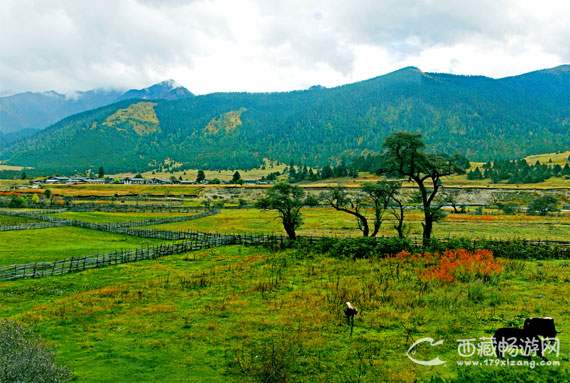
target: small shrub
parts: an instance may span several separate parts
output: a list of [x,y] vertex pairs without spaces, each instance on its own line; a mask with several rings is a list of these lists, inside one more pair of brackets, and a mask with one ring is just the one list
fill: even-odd
[[519,213],[520,212],[520,208],[517,204],[511,203],[498,203],[498,208],[506,215],[515,215]]
[[[381,238],[360,237],[347,239],[324,238],[312,244],[300,241],[297,245],[306,248],[311,248],[315,253],[327,254],[333,257],[358,259],[363,258],[378,258],[393,254],[397,254],[402,251],[412,251],[436,253],[442,253],[448,250],[464,250],[472,252],[479,250],[490,250],[496,258],[527,260],[556,259],[567,259],[569,255],[568,249],[539,243],[533,243],[523,240],[489,240],[481,239],[453,238],[445,241],[435,239],[431,239],[427,246],[415,248],[409,240],[397,238]],[[289,244],[281,247],[292,248]]]
[[252,347],[247,350],[242,350],[235,355],[230,363],[230,369],[237,371],[255,382],[266,383],[283,383],[295,381],[293,377],[295,366],[295,362],[298,351],[294,343],[284,342],[277,340],[268,340],[255,347]]
[[441,253],[432,253],[428,252],[412,254],[406,251],[399,253],[395,258],[401,261],[409,260],[420,265],[423,270],[421,273],[422,278],[429,281],[434,280],[447,283],[453,283],[457,281],[462,281],[467,282],[479,279],[487,282],[494,275],[500,273],[503,269],[501,261],[494,258],[491,251],[487,250],[476,250],[472,252],[462,249],[457,250],[446,250]]
[[485,297],[483,287],[479,282],[468,287],[467,295],[469,300],[475,303],[480,303],[484,301]]
[[313,244],[313,248],[315,252],[323,254],[329,253],[333,248],[339,241],[339,240],[334,238],[330,238],[326,237],[328,238],[324,238]]
[[10,208],[18,208],[25,207],[26,205],[26,201],[23,197],[19,196],[13,195],[10,200],[9,205]]
[[402,251],[406,250],[410,251],[413,247],[410,241],[406,239],[398,238],[382,238],[377,241],[376,251],[381,254],[386,255],[396,254]]
[[445,242],[435,239],[431,239],[427,250],[434,252],[437,251],[439,252],[447,250],[451,250],[464,249],[472,251],[475,250],[474,241],[466,238],[452,238]]
[[524,261],[518,260],[507,260],[504,264],[505,270],[508,272],[514,272],[519,273],[525,270],[526,269],[526,265]]
[[561,247],[552,247],[546,244],[530,243],[524,240],[503,240],[497,241],[481,239],[475,240],[463,238],[455,238],[447,241],[440,241],[436,239],[431,239],[429,245],[423,248],[424,251],[437,252],[441,252],[447,250],[453,250],[464,249],[469,251],[482,250],[490,250],[495,257],[510,259],[521,259],[525,260],[538,259],[560,259],[568,257],[568,251]]
[[55,354],[52,348],[45,345],[39,337],[22,325],[9,320],[2,320],[0,323],[0,382],[26,382],[35,383],[68,382],[72,377],[71,371],[67,368],[63,366],[57,366],[55,363]]
[[410,251],[412,247],[411,243],[406,239],[394,238],[382,238],[361,237],[357,238],[352,238],[339,241],[331,248],[329,252],[331,256],[339,258],[349,258],[353,259],[372,258],[382,258],[392,254],[396,254],[404,250]]
[[552,247],[545,245],[533,244],[520,240],[514,240],[512,241],[482,241],[478,242],[477,247],[491,250],[496,257],[515,259],[559,259],[565,257],[565,249],[556,247]]
[[374,238],[366,237],[362,237],[360,238],[352,238],[339,241],[331,250],[330,252],[332,256],[340,258],[349,258],[353,259],[368,258],[374,257],[375,253],[376,240]]

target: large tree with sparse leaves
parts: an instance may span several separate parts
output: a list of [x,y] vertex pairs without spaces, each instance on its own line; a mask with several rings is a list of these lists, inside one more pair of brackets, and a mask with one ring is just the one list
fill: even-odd
[[395,173],[412,181],[418,186],[424,214],[423,231],[423,239],[426,244],[430,240],[433,230],[433,224],[441,215],[441,205],[431,205],[442,187],[442,177],[458,174],[464,174],[465,170],[461,165],[460,156],[431,153],[424,150],[425,146],[421,134],[408,132],[396,132],[389,135],[383,143],[384,151],[383,167],[378,172],[388,174]]

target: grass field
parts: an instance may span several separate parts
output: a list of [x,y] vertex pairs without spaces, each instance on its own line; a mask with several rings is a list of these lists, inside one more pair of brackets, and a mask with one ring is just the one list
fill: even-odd
[[10,188],[16,185],[22,185],[23,182],[20,180],[4,179],[0,179],[0,190],[2,191],[6,191],[10,190]]
[[[534,164],[537,160],[544,164],[559,164],[563,166],[569,162],[570,151],[558,153],[550,153],[528,156],[524,159],[530,164]],[[282,172],[286,165],[282,164],[278,165],[274,162],[266,160],[265,168],[260,168],[248,170],[238,170],[243,178],[257,179],[277,171]],[[490,183],[492,186],[507,187],[512,187],[513,185],[502,183],[492,185],[490,180],[467,180],[465,175],[459,176],[445,177],[448,186],[486,186]],[[186,180],[195,180],[197,175],[198,170],[193,170],[179,171],[174,173],[166,172],[149,171],[142,174],[145,178],[159,177],[167,179],[174,175],[177,179],[181,177]],[[542,183],[532,184],[543,188],[550,187],[570,187],[570,181],[559,177],[554,177]],[[231,180],[235,170],[221,170],[211,171],[205,170],[206,177],[211,179],[218,178],[221,180]],[[376,178],[373,174],[362,172],[356,182],[363,182]],[[481,167],[485,163],[481,162],[471,162],[471,166],[469,170],[474,170],[477,166]],[[134,173],[122,173],[117,176],[134,176]],[[351,183],[353,179],[344,179],[342,183]],[[340,180],[328,180],[324,183],[337,182]]]
[[[434,235],[440,238],[451,236],[456,237],[506,239],[518,238],[559,240],[570,241],[570,215],[544,217],[519,215],[515,216],[489,215],[449,214],[443,221],[435,224]],[[274,233],[285,234],[282,225],[275,212],[252,209],[242,209],[238,210],[223,210],[220,214],[193,221],[150,226],[150,228],[166,230],[187,230],[228,233]],[[301,235],[334,236],[338,237],[351,236],[357,236],[361,234],[357,228],[355,219],[351,215],[336,211],[331,208],[321,208],[315,209],[307,208],[302,210],[303,224],[297,232]],[[421,224],[423,217],[421,211],[408,211],[406,221],[409,227],[409,234],[413,236],[421,236],[422,230]],[[394,222],[393,218],[387,213],[380,235],[393,236],[397,234],[393,228]]]
[[[559,164],[563,166],[570,162],[569,157],[570,159],[570,151],[567,151],[559,153],[550,153],[528,156],[524,159],[530,164],[534,164],[537,160],[544,164]],[[551,159],[552,163],[549,162]]]
[[116,184],[102,185],[81,184],[77,185],[49,185],[48,187],[54,195],[77,197],[82,196],[100,196],[109,197],[134,196],[139,195],[143,196],[147,195],[150,196],[157,195],[162,196],[167,195],[176,196],[182,194],[186,196],[196,196],[202,188],[198,186],[176,185],[164,186],[166,185],[130,185]]
[[[189,257],[180,255],[63,276],[0,284],[0,316],[18,320],[33,328],[58,349],[58,358],[73,369],[77,382],[201,382],[262,381],[254,378],[272,368],[286,372],[290,382],[413,382],[461,376],[467,381],[478,382],[536,381],[540,378],[553,382],[562,381],[569,371],[567,366],[570,332],[560,333],[560,358],[562,366],[531,369],[527,367],[458,367],[455,360],[465,360],[457,354],[457,339],[488,337],[499,327],[520,327],[527,316],[553,316],[559,329],[566,329],[570,324],[565,285],[570,282],[570,263],[566,261],[525,262],[504,260],[502,272],[489,280],[473,280],[453,283],[433,282],[422,284],[418,267],[411,262],[382,259],[352,261],[292,250],[274,253],[265,249],[234,246],[203,251]],[[437,356],[448,363],[442,366],[428,367],[414,364],[405,355],[412,342],[424,337],[446,340],[436,349],[419,348],[415,359],[428,360]],[[342,306],[348,299],[361,310],[356,317],[352,335],[342,313]]]
[[118,250],[149,246],[161,243],[164,241],[128,236],[73,227],[57,227],[43,229],[8,231],[0,232],[0,266],[21,263],[26,263],[58,260],[100,253],[112,252]]
[[125,213],[103,212],[63,212],[61,213],[51,214],[51,216],[67,219],[73,219],[95,223],[108,223],[129,221],[157,219],[161,218],[194,215],[198,213],[178,213],[174,214],[170,213]]
[[[548,382],[566,381],[569,373],[570,316],[567,288],[570,278],[570,260],[528,261],[501,260],[502,271],[490,278],[470,277],[451,282],[425,279],[424,272],[433,266],[406,259],[342,260],[305,249],[274,250],[258,247],[228,246],[56,277],[0,283],[0,317],[22,321],[57,349],[58,359],[73,370],[77,382],[259,382],[269,370],[283,371],[291,382]],[[526,316],[554,316],[560,335],[560,357],[548,357],[562,364],[556,367],[458,367],[457,340],[489,337],[499,327],[521,327]],[[152,245],[163,242],[72,227],[0,232],[0,265],[54,260]],[[507,238],[570,240],[570,216],[496,215],[487,208],[482,215],[450,214],[434,228],[434,237]],[[190,230],[227,233],[285,233],[275,212],[255,209],[223,210],[219,214],[192,221],[145,227],[172,230]],[[359,236],[353,217],[331,208],[302,209],[304,223],[298,231],[299,235]],[[151,213],[64,212],[55,216],[94,222],[115,222],[175,216],[186,214]],[[418,347],[417,359],[440,358],[448,363],[441,366],[427,367],[412,363],[405,354],[414,341],[427,337],[446,340],[439,348]],[[414,210],[406,211],[410,236],[421,236],[422,212]],[[346,300],[360,308],[352,333],[341,310]],[[380,235],[396,235],[388,213]]]
[[[507,181],[502,181],[498,183],[492,183],[490,179],[476,180],[468,180],[465,175],[456,175],[452,176],[443,177],[442,181],[446,187],[473,187],[482,188],[505,189],[527,190],[538,189],[565,188],[570,188],[570,180],[560,177],[553,177],[542,182],[538,183],[516,185],[507,183]],[[351,186],[355,187],[365,182],[374,182],[381,179],[379,176],[367,173],[362,173],[358,178],[354,179],[349,178],[339,179],[330,179],[325,181],[321,181],[316,185],[328,185],[340,183],[346,186]],[[403,180],[403,187],[412,188],[418,187],[414,183]]]
[[[265,159],[265,164],[263,168],[262,167],[248,170],[238,170],[243,179],[259,179],[268,175],[273,172],[278,172],[282,173],[286,165],[282,163],[278,165],[276,161],[272,161]],[[153,177],[169,179],[172,175],[177,178],[181,177],[185,180],[196,180],[198,169],[191,169],[189,170],[172,172],[149,171],[142,174],[144,178],[153,178]],[[217,178],[221,180],[231,180],[236,170],[205,170],[205,174],[206,178],[211,179]],[[120,176],[132,176],[135,174],[125,173],[121,173]]]
[[24,167],[18,166],[5,165],[0,163],[0,171],[4,170],[13,171],[19,171],[24,169]]
[[13,216],[0,215],[0,225],[14,225],[31,222],[38,222],[37,220],[28,218]]

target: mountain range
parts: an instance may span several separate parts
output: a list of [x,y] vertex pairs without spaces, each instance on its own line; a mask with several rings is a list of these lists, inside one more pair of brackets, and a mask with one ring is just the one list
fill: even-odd
[[147,88],[124,91],[97,89],[65,95],[52,91],[39,93],[27,92],[5,97],[0,97],[0,133],[13,134],[23,131],[28,135],[33,131],[45,128],[70,115],[129,99],[162,99],[171,100],[192,97],[192,93],[172,80],[167,80]]
[[368,80],[332,88],[316,87],[301,91],[270,93],[217,93],[171,100],[165,99],[152,100],[144,92],[132,94],[139,99],[130,99],[67,117],[35,135],[13,143],[0,152],[0,158],[9,164],[67,171],[93,169],[103,166],[109,171],[140,171],[154,168],[164,163],[176,163],[180,168],[231,169],[250,168],[262,164],[264,158],[317,166],[337,161],[341,158],[380,150],[383,139],[391,132],[405,130],[423,133],[430,150],[451,153],[458,152],[473,160],[511,159],[533,154],[566,150],[570,145],[570,65],[558,67],[500,79],[424,72],[417,68],[410,67]]

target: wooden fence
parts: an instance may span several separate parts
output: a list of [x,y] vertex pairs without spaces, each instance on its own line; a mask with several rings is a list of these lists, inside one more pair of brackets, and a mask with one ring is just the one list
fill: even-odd
[[[287,240],[285,236],[256,234],[240,235],[227,235],[211,233],[189,232],[183,232],[189,240],[185,242],[119,251],[111,253],[90,255],[82,257],[77,257],[49,262],[39,262],[23,264],[18,264],[0,267],[0,280],[6,281],[59,275],[96,268],[157,258],[169,255],[178,254],[214,247],[237,244],[250,245],[259,245],[273,242],[282,243]],[[319,239],[310,237],[304,239],[312,242]]]
[[65,222],[31,222],[29,223],[23,223],[12,225],[0,225],[0,231],[7,231],[24,230],[39,229],[57,227],[65,226],[69,226],[69,223]]
[[[63,209],[41,210],[28,211],[22,210],[0,210],[0,214],[30,218],[54,224],[42,226],[38,223],[38,227],[72,226],[115,233],[147,238],[154,238],[168,240],[185,240],[195,238],[197,232],[185,231],[178,231],[147,229],[141,229],[142,226],[155,225],[193,220],[220,213],[220,209],[216,208],[214,209],[201,209],[202,213],[194,215],[134,221],[128,221],[112,223],[93,223],[77,220],[64,219],[47,215],[67,211]],[[520,239],[524,244],[542,246],[560,247],[570,249],[570,241],[540,240],[532,240]],[[237,238],[243,238],[244,241],[252,241],[257,244],[260,240],[250,238],[257,237],[270,237],[281,241],[282,236],[269,235],[263,234],[233,234]],[[0,225],[0,231],[7,230],[23,230],[27,228],[35,228],[28,224],[10,225],[3,229]],[[421,237],[409,237],[407,238],[415,247],[421,247],[423,240]],[[437,240],[445,243],[454,239],[450,237],[445,238],[437,238]],[[312,239],[327,237],[326,236],[306,237]],[[474,243],[486,239],[473,239]],[[220,235],[217,233],[210,233],[207,235]],[[491,238],[487,241],[499,241]],[[389,237],[378,237],[381,238],[391,238]]]
[[29,218],[43,221],[44,226],[38,225],[38,227],[26,227],[24,226],[20,229],[14,227],[20,225],[9,225],[3,230],[19,230],[60,226],[72,226],[115,233],[148,238],[155,238],[169,240],[187,239],[187,231],[178,232],[174,231],[143,229],[137,229],[137,227],[194,220],[220,213],[220,209],[208,209],[199,214],[183,216],[144,220],[119,222],[113,223],[93,223],[71,219],[64,219],[47,215],[56,212],[61,212],[61,210],[46,210],[37,212],[21,211],[0,211],[0,214],[14,216]]
[[174,254],[178,254],[227,244],[231,244],[234,240],[231,236],[204,236],[200,239],[191,241],[151,247],[133,249],[104,254],[98,254],[49,262],[40,262],[24,264],[19,264],[0,267],[0,280],[10,281],[20,279],[59,275],[90,269],[105,267],[113,265],[152,259]]
[[187,213],[203,211],[205,209],[200,207],[180,206],[166,204],[162,205],[152,204],[154,205],[127,205],[105,204],[74,204],[66,208],[68,211],[79,212],[89,212],[93,211],[104,212],[120,212],[157,213],[163,212],[164,213]]
[[[127,204],[93,203],[73,203],[69,205],[57,204],[52,205],[39,203],[41,204],[32,204],[28,206],[28,208],[39,209],[56,209],[77,212],[90,212],[95,211],[102,212],[131,213],[135,212],[142,213],[187,213],[203,211],[208,208],[197,206],[180,206],[180,204],[144,204],[142,203],[137,205]],[[8,202],[4,202],[0,201],[0,208],[11,209]]]
[[167,217],[154,219],[131,221],[127,221],[115,223],[118,227],[137,227],[155,225],[188,221],[214,215],[220,213],[220,209],[211,209],[207,210],[202,210],[202,213],[193,215],[182,216],[174,217]]
[[[120,251],[106,254],[98,254],[49,262],[40,262],[0,267],[0,280],[10,281],[19,279],[58,275],[119,264],[157,258],[168,255],[177,254],[225,245],[262,245],[271,243],[282,245],[288,240],[287,236],[279,235],[255,234],[226,234],[195,232],[175,232],[125,228],[123,228],[127,231],[134,231],[132,235],[173,240],[183,239],[185,242]],[[562,246],[566,256],[570,256],[570,243],[553,241],[523,241],[527,244],[541,246]],[[324,237],[300,236],[299,240],[310,244],[322,241]],[[421,238],[411,238],[411,242],[416,246],[421,246]],[[440,242],[446,242],[450,239],[441,239]],[[475,246],[477,240],[473,240]],[[379,240],[387,237],[380,237]]]

